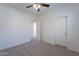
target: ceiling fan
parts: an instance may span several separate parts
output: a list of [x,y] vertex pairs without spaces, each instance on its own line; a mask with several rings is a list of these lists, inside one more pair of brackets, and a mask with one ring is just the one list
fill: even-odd
[[51,5],[44,3],[34,3],[26,7],[27,8],[33,7],[38,11],[40,11],[40,8],[43,7],[49,7]]

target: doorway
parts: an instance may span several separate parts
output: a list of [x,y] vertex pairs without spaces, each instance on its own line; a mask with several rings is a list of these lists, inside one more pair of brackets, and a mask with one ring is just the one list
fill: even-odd
[[67,47],[67,16],[63,16],[61,17],[57,17],[56,20],[56,41],[55,41],[57,45],[61,45],[62,46]]
[[34,22],[33,25],[33,38],[36,39],[36,22]]

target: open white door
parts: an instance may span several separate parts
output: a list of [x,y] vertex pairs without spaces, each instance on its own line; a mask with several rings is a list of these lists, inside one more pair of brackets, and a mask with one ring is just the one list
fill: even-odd
[[67,47],[67,17],[65,16],[63,17],[57,17],[56,22],[56,44],[59,45]]

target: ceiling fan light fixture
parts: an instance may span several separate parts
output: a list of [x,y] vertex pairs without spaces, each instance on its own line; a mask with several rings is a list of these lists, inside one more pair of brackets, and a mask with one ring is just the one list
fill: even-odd
[[40,9],[41,5],[39,4],[34,4],[33,6],[36,10]]
[[40,11],[40,8],[43,7],[49,7],[49,4],[43,3],[34,3],[26,7],[27,8],[33,7],[34,8],[38,11]]

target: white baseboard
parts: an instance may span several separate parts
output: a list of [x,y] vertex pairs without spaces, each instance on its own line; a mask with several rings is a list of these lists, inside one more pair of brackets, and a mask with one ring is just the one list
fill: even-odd
[[67,49],[71,50],[72,51],[79,52],[79,49],[76,49],[67,47]]
[[52,42],[44,40],[39,40],[42,41],[46,42],[50,44],[56,45],[55,42]]
[[11,46],[3,47],[5,48],[0,48],[0,50],[8,49],[9,48],[13,47],[26,43],[31,42],[31,40],[28,41],[24,42],[22,42]]

